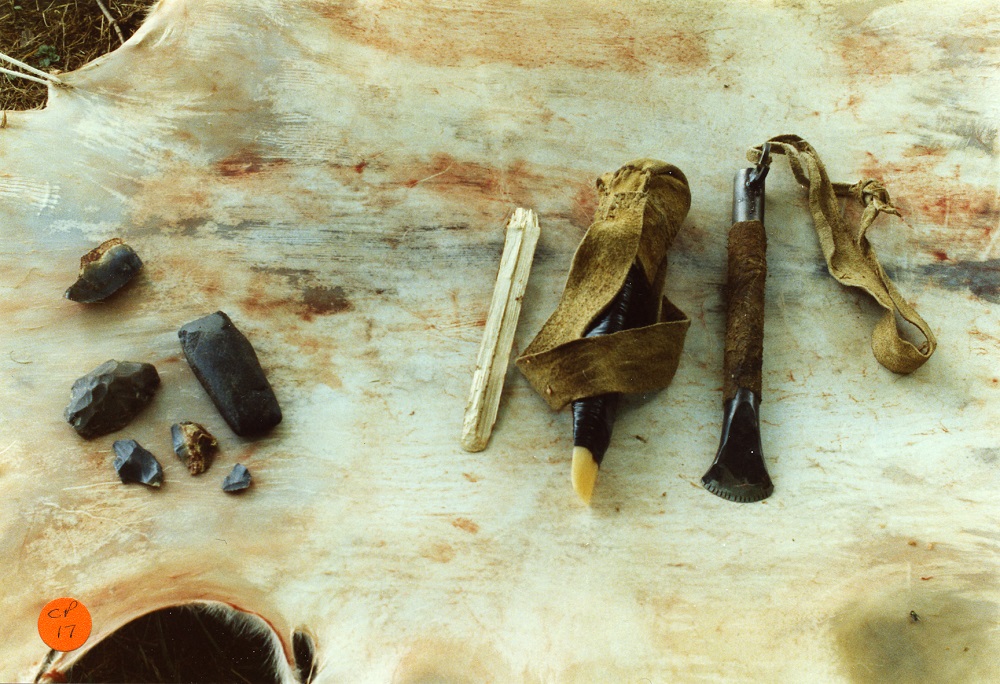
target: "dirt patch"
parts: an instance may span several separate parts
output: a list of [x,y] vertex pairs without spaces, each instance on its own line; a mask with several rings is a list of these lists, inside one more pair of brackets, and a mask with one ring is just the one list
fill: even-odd
[[[74,70],[115,49],[138,29],[155,0],[103,0],[104,6],[115,20],[122,37],[102,11],[97,0],[4,0],[0,6],[0,48],[7,55],[47,72],[58,73]],[[47,89],[45,85],[0,74],[0,110],[23,110],[41,108],[47,100]]]

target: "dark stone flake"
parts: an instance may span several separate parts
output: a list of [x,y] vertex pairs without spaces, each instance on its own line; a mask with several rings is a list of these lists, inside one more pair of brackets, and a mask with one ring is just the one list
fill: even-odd
[[141,270],[143,263],[134,250],[119,238],[114,238],[105,242],[82,257],[78,279],[65,293],[65,298],[82,303],[94,303],[106,299],[124,286]]
[[152,487],[160,487],[163,481],[163,473],[161,465],[152,453],[142,447],[134,440],[119,440],[114,442],[113,447],[115,454],[113,465],[123,483],[140,483]]
[[251,475],[248,469],[241,464],[236,464],[228,475],[224,479],[222,485],[223,492],[235,493],[247,489],[251,483]]

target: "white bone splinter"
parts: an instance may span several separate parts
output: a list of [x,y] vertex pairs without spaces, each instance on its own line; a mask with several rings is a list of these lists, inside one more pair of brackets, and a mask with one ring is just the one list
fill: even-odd
[[471,452],[481,451],[486,447],[495,422],[505,376],[507,371],[522,300],[527,284],[533,258],[540,232],[537,217],[533,211],[517,208],[508,223],[503,253],[478,355],[464,421],[461,443],[463,448]]

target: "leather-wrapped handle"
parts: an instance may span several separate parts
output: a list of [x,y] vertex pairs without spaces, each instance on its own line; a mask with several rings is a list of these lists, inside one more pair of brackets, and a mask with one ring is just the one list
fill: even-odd
[[724,358],[724,400],[731,400],[741,387],[750,390],[760,398],[762,379],[764,306],[766,271],[766,234],[762,222],[753,220],[735,223],[729,232],[728,249],[728,303]]

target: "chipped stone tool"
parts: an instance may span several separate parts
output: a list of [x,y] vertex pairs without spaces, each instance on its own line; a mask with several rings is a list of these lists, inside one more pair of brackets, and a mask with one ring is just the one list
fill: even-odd
[[236,493],[244,490],[250,487],[252,479],[250,472],[243,464],[236,464],[223,480],[222,487],[223,491],[230,493]]
[[139,483],[156,488],[161,487],[163,480],[163,472],[160,464],[153,454],[141,446],[134,440],[115,440],[113,447],[115,454],[113,465],[123,483]]
[[141,270],[143,263],[134,250],[120,238],[111,238],[82,257],[78,279],[65,293],[65,298],[82,303],[93,303],[103,301],[123,287]]
[[182,421],[171,426],[171,433],[173,450],[178,457],[186,466],[191,475],[197,475],[207,470],[210,466],[215,453],[218,449],[218,441],[202,425],[189,421]]
[[161,380],[154,366],[148,363],[109,360],[75,381],[72,387],[70,403],[65,410],[65,418],[81,436],[88,439],[117,431],[129,423],[150,401]]
[[712,465],[701,481],[708,491],[733,502],[755,502],[767,498],[774,490],[764,463],[760,436],[759,409],[761,399],[765,284],[766,274],[766,237],[764,225],[764,183],[769,167],[769,146],[765,146],[759,162],[754,168],[744,168],[737,173],[734,184],[733,221],[728,244],[728,304],[724,359],[724,418],[719,449]]

